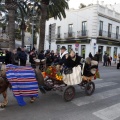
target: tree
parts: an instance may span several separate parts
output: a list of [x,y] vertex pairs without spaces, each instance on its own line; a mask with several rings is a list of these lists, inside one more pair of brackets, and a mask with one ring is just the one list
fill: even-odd
[[17,6],[16,1],[12,0],[5,0],[5,6],[8,11],[9,20],[8,23],[8,28],[9,42],[9,48],[12,49],[10,50],[15,49],[15,11],[17,10]]
[[62,17],[64,18],[66,17],[65,10],[65,9],[69,9],[67,1],[69,0],[38,0],[35,4],[35,6],[39,6],[38,7],[37,11],[40,13],[40,35],[39,39],[40,37],[39,47],[39,51],[44,50],[45,34],[45,32],[46,20],[50,18],[50,17],[54,17],[55,19],[59,18],[61,21]]
[[15,21],[19,22],[17,21],[19,21],[21,25],[21,28],[20,26],[22,33],[22,47],[24,47],[24,37],[25,23],[25,19],[29,12],[29,8],[28,8],[26,3],[28,3],[23,1],[25,0],[16,1],[18,0],[5,0],[5,7],[8,11],[6,15],[8,19],[7,18],[8,22],[8,27],[9,43],[9,48],[11,49],[15,49]]
[[22,32],[22,47],[24,47],[24,38],[25,34],[24,34],[26,27],[25,20],[25,18],[26,20],[29,15],[30,11],[28,6],[26,2],[22,1],[21,1],[17,2],[18,9],[17,12],[17,18],[19,18],[21,26],[20,24],[20,28]]

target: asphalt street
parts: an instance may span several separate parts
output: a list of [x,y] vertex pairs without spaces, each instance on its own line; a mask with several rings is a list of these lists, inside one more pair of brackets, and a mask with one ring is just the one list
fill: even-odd
[[[0,108],[0,120],[120,120],[120,70],[117,70],[115,66],[113,67],[105,67],[101,66],[99,67],[101,78],[102,79],[96,80],[94,81],[96,86],[96,90],[92,96],[86,96],[83,90],[81,90],[79,86],[75,86],[76,92],[75,98],[70,102],[65,102],[62,97],[62,93],[53,91],[47,92],[47,94],[43,94],[39,93],[39,98],[37,98],[36,102],[32,104],[29,102],[29,98],[25,98],[27,105],[23,107],[18,106],[17,102],[13,96],[12,91],[8,90],[9,98],[9,103],[7,107],[3,109]],[[0,101],[2,101],[2,95],[0,95]]]

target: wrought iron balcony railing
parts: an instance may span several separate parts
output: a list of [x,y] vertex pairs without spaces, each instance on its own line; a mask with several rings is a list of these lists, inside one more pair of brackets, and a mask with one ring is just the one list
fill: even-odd
[[99,30],[99,35],[100,37],[104,37],[114,39],[120,39],[120,35],[116,33],[108,32],[107,31]]
[[75,33],[73,32],[67,32],[69,33],[64,33],[64,38],[74,38],[75,37]]
[[86,30],[80,30],[82,31],[77,31],[77,37],[87,37],[88,35],[88,31]]

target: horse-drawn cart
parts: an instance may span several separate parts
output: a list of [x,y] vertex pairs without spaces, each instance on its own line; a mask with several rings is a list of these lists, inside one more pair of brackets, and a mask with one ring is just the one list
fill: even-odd
[[[66,101],[71,101],[75,96],[75,87],[74,87],[75,85],[69,85],[65,84],[63,80],[62,79],[62,75],[60,80],[59,78],[58,80],[58,77],[54,77],[51,75],[49,74],[54,74],[54,72],[51,73],[46,75],[45,74],[44,72],[43,75],[45,79],[44,84],[45,82],[45,86],[46,86],[51,90],[57,91],[57,90],[61,92],[63,92],[63,99]],[[84,90],[85,90],[86,95],[90,96],[91,95],[93,94],[95,89],[95,85],[93,81],[92,81],[94,78],[94,76],[89,77],[83,76],[81,76],[82,82],[78,84],[77,85],[79,86]],[[83,73],[83,69],[82,68],[81,74]]]

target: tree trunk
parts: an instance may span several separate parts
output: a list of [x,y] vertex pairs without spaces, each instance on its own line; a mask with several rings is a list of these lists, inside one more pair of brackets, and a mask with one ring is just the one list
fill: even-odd
[[16,3],[12,0],[5,0],[5,6],[8,11],[8,15],[9,19],[8,24],[8,28],[9,42],[9,47],[11,50],[15,49],[15,12],[17,8],[17,7]]
[[13,10],[8,10],[8,14],[9,18],[8,27],[9,41],[9,48],[12,49],[10,50],[15,49],[15,11]]
[[22,48],[24,48],[24,42],[25,30],[23,28],[21,32],[22,32]]
[[41,3],[42,13],[41,11],[42,15],[41,13],[40,24],[40,31],[39,44],[38,52],[42,50],[44,50],[45,38],[45,29],[46,25],[47,11],[47,5]]

